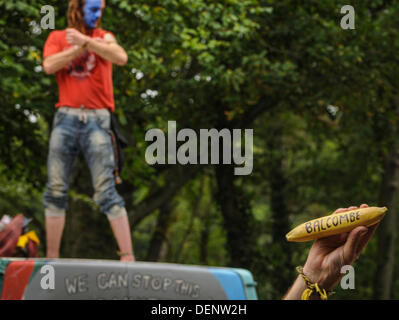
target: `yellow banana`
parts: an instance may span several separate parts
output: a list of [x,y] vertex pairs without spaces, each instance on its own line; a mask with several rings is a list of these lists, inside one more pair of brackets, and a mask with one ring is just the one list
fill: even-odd
[[372,226],[382,220],[385,214],[388,209],[385,207],[368,207],[366,208],[360,208],[353,210],[340,213],[336,213],[309,221],[298,226],[289,232],[286,236],[288,241],[297,242],[301,242],[313,240],[337,234],[348,232],[359,226]]

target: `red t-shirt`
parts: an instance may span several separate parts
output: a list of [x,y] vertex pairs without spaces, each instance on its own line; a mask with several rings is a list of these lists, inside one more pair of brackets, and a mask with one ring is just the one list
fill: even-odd
[[[87,51],[70,63],[65,67],[57,72],[56,75],[59,91],[59,99],[56,105],[57,108],[63,106],[80,108],[83,104],[85,108],[94,109],[108,108],[114,112],[114,102],[112,76],[112,63],[91,51]],[[49,35],[44,46],[43,53],[43,58],[58,53],[71,47],[66,40],[66,29],[59,31],[52,31]],[[106,33],[111,33],[96,27],[93,31],[91,38],[98,38],[103,39]]]

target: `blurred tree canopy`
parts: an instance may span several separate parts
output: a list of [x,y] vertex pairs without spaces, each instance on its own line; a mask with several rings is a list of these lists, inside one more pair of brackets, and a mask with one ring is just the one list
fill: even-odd
[[[390,210],[367,249],[356,264],[356,289],[349,292],[339,289],[335,299],[399,298],[399,269],[396,237],[399,167],[399,153],[397,144],[399,103],[398,51],[399,3],[385,0],[344,1],[204,0],[135,0],[108,0],[102,19],[102,27],[113,32],[129,55],[127,66],[114,68],[115,113],[129,142],[125,154],[127,164],[122,175],[124,183],[117,188],[126,201],[133,232],[134,249],[139,260],[144,260],[247,268],[254,274],[260,299],[280,299],[296,277],[295,266],[304,263],[311,244],[286,243],[285,234],[299,223],[351,205],[387,205]],[[41,29],[41,6],[54,5],[56,29],[66,28],[67,1],[0,1],[0,92],[2,99],[0,118],[0,213],[14,215],[19,212],[34,218],[34,224],[44,242],[44,219],[41,198],[47,178],[46,163],[49,136],[57,95],[55,77],[45,75],[42,69],[42,48],[50,30]],[[233,165],[147,165],[145,133],[153,127],[167,131],[169,121],[176,121],[178,129],[254,129],[253,170],[249,176],[235,176]],[[70,189],[70,204],[61,252],[61,257],[116,258],[116,245],[107,221],[91,199],[93,191],[84,161],[80,160],[76,166]],[[356,11],[356,29],[347,31],[341,28],[341,6],[352,4]]]

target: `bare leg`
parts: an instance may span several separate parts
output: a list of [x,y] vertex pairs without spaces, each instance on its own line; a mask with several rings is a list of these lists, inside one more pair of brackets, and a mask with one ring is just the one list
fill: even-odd
[[62,235],[65,223],[65,216],[60,217],[45,217],[46,231],[46,237],[47,251],[46,256],[49,258],[59,258],[59,253]]
[[129,217],[125,214],[117,218],[109,220],[113,232],[122,255],[120,261],[126,261],[135,262],[135,258],[133,252],[131,234],[128,218]]

